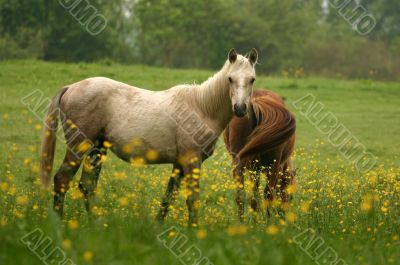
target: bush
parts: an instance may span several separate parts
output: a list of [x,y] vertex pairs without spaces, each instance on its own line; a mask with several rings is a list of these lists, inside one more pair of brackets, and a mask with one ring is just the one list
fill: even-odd
[[26,28],[19,28],[14,36],[10,37],[8,34],[0,35],[0,60],[13,59],[24,59],[28,58],[33,59],[39,59],[43,57],[43,50],[44,44],[42,35],[41,31],[36,31],[32,29]]

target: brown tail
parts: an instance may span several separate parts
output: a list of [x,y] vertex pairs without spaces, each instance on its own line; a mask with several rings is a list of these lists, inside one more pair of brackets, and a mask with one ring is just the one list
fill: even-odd
[[284,105],[282,100],[277,98],[271,97],[271,95],[265,95],[252,98],[252,106],[257,121],[257,125],[251,134],[248,138],[249,140],[239,153],[238,155],[239,159],[254,159],[254,155],[257,154],[269,152],[273,150],[293,137],[296,129],[296,122],[294,117]]
[[47,189],[50,185],[51,172],[53,167],[54,158],[56,143],[56,135],[58,127],[58,121],[60,112],[59,107],[60,100],[64,93],[67,91],[68,87],[65,87],[58,92],[56,96],[54,96],[49,107],[48,112],[45,118],[44,124],[42,148],[41,153],[42,157],[41,164],[41,177],[42,185]]

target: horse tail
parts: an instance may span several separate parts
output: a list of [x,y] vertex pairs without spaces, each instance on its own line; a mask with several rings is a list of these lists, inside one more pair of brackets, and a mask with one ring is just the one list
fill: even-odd
[[51,173],[53,166],[54,158],[56,143],[56,135],[58,127],[58,120],[60,113],[59,105],[61,99],[64,94],[68,89],[68,87],[65,87],[58,92],[53,98],[51,102],[46,116],[44,121],[43,138],[41,153],[41,171],[40,173],[42,185],[46,188],[48,188],[50,184],[50,179]]
[[283,101],[279,96],[279,98],[269,92],[265,92],[264,95],[260,95],[252,98],[251,103],[256,121],[256,126],[250,135],[249,135],[247,144],[242,148],[238,155],[239,160],[244,160],[255,159],[258,155],[276,150],[278,147],[287,142],[294,139],[296,127],[296,121],[292,113],[284,106]]

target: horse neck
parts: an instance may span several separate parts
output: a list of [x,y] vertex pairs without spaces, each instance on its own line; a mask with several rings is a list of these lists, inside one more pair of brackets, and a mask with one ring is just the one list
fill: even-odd
[[196,91],[196,100],[197,104],[204,115],[212,120],[217,120],[219,124],[224,129],[233,116],[231,99],[229,89],[229,83],[227,79],[227,74],[229,66],[228,61],[221,70],[213,76],[199,86],[199,87]]

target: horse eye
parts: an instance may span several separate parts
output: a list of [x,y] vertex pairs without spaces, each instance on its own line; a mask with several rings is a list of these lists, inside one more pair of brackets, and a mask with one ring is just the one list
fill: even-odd
[[254,78],[251,79],[251,84],[253,84],[254,83],[256,79]]
[[231,77],[228,78],[228,79],[231,84],[233,81]]

